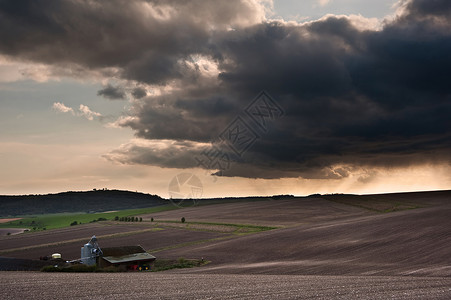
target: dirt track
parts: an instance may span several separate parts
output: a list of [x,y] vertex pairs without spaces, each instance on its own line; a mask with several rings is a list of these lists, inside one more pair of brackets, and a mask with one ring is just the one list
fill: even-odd
[[0,272],[0,291],[3,299],[347,299],[451,299],[451,278],[376,277],[372,276],[357,277],[337,276],[290,276],[260,275],[185,275],[169,273],[130,273],[98,274],[92,273],[86,274],[15,272]]
[[23,219],[21,218],[0,218],[0,224],[2,223],[6,223],[8,222]]

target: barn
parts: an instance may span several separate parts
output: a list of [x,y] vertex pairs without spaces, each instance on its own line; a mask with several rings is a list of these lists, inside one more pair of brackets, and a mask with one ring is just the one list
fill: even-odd
[[152,265],[156,258],[152,255],[146,252],[142,247],[138,245],[139,246],[128,246],[116,247],[102,248],[102,255],[97,257],[97,267],[103,268],[113,266],[117,267],[123,270],[150,270]]

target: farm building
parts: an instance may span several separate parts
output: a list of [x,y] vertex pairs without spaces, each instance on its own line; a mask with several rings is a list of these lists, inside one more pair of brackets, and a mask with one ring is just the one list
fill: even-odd
[[130,270],[149,270],[156,258],[152,255],[148,253],[140,246],[123,246],[121,247],[116,247],[102,248],[102,255],[97,257],[97,266],[103,268],[113,266],[123,269]]

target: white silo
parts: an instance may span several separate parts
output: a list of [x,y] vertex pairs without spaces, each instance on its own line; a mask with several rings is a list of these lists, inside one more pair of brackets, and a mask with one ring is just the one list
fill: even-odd
[[83,264],[90,265],[95,265],[97,256],[101,255],[102,253],[101,249],[100,248],[97,243],[97,239],[95,235],[94,235],[89,242],[84,245],[81,249],[81,260]]

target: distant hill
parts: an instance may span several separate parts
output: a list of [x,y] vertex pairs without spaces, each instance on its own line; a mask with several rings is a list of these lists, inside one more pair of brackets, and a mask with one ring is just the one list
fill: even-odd
[[168,201],[156,195],[147,194],[135,192],[118,190],[94,190],[90,191],[72,191],[55,194],[37,195],[0,196],[0,217],[24,215],[70,212],[95,212],[115,210],[138,208],[157,206],[168,204]]
[[[0,196],[0,217],[53,213],[72,212],[98,212],[157,206],[169,204],[170,202],[156,195],[120,190],[103,190],[72,191],[55,194],[37,195]],[[364,195],[344,194],[312,194],[306,198],[322,198],[332,201],[365,208],[376,211],[384,212],[401,210],[422,207],[425,203],[432,204],[436,201],[450,200],[451,190],[444,190],[440,191],[428,191]],[[207,204],[272,200],[279,200],[293,198],[305,198],[291,195],[276,195],[270,196],[229,197],[219,198],[204,198],[195,200],[197,204]],[[185,205],[189,206],[193,204],[188,200],[183,201]]]

